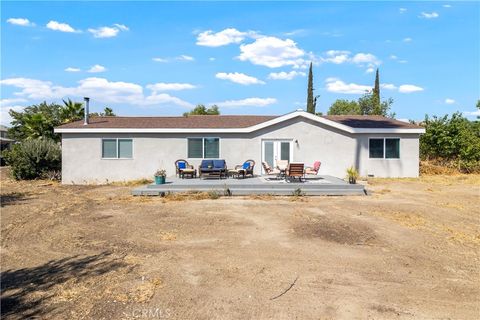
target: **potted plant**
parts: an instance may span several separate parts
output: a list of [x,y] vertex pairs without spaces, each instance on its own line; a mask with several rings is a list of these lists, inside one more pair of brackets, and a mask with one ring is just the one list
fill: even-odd
[[347,169],[347,174],[348,180],[350,184],[356,184],[356,181],[359,176],[359,174],[356,168],[352,166],[351,167]]
[[159,185],[160,184],[165,184],[166,172],[166,170],[162,169],[158,170],[157,171],[154,175],[155,179],[155,184]]

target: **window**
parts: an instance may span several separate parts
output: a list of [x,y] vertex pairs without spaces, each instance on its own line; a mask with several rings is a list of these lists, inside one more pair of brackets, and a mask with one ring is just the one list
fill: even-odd
[[133,158],[133,139],[102,139],[102,158],[107,159],[129,159]]
[[188,149],[187,153],[189,158],[219,158],[219,138],[212,138],[209,137],[205,138],[188,138]]
[[400,139],[396,138],[394,139],[385,139],[385,158],[392,158],[396,159],[400,158]]
[[400,159],[400,138],[370,138],[369,141],[369,158],[376,159]]

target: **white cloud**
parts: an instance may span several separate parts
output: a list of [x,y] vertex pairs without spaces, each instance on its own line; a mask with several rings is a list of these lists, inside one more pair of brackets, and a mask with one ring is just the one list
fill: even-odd
[[367,85],[361,85],[353,83],[348,84],[337,78],[327,78],[326,81],[326,87],[327,91],[336,93],[351,94],[363,94],[367,92],[372,90],[372,87]]
[[0,123],[3,125],[10,126],[11,124],[12,119],[9,113],[10,109],[11,110],[18,112],[22,111],[25,107],[23,106],[18,105],[15,105],[11,106],[1,106],[0,109]]
[[342,64],[342,63],[350,61],[350,53],[349,51],[335,50],[330,50],[325,53],[326,57],[321,59],[323,62],[327,62],[337,64]]
[[409,93],[422,91],[425,90],[421,87],[414,85],[407,84],[403,85],[400,85],[399,88],[399,92],[402,93]]
[[95,38],[105,38],[116,37],[119,33],[121,31],[128,31],[129,29],[128,27],[122,24],[115,24],[112,26],[105,26],[97,28],[90,28],[89,27],[88,32],[92,33]]
[[104,66],[96,64],[97,65],[92,66],[87,72],[92,73],[98,73],[105,72],[107,70]]
[[289,39],[284,40],[274,37],[261,37],[256,39],[253,43],[247,44],[242,44],[240,47],[241,54],[237,57],[242,61],[249,61],[256,65],[266,66],[270,68],[276,68],[290,65],[296,68],[301,67],[307,67],[308,62],[302,58],[305,56],[304,50],[300,49],[294,41]]
[[475,110],[477,111],[467,111],[461,112],[467,116],[473,116],[477,117],[480,116],[480,110]]
[[440,15],[436,12],[426,13],[428,12],[422,12],[419,17],[422,18],[429,19],[438,18],[439,16]]
[[455,100],[450,98],[446,98],[445,100],[445,104],[455,104],[456,102]]
[[389,58],[393,60],[397,60],[399,58],[395,55],[390,55]]
[[448,4],[443,5],[444,8],[451,8],[452,6]]
[[1,80],[0,84],[12,86],[22,89],[13,95],[26,100],[43,100],[64,99],[70,97],[80,97],[88,96],[94,100],[105,103],[121,103],[144,106],[154,105],[173,104],[188,108],[192,107],[193,105],[179,98],[167,94],[152,90],[151,94],[145,96],[143,87],[137,84],[133,83],[117,81],[117,82],[110,81],[104,78],[91,77],[79,81],[77,86],[71,87],[65,87],[53,84],[52,82],[25,78],[13,78]]
[[407,10],[406,8],[405,8],[399,8],[399,12],[402,14],[408,11]]
[[0,107],[6,106],[18,103],[26,102],[27,100],[23,98],[10,98],[8,99],[1,99],[0,102]]
[[412,42],[414,40],[412,38],[408,37],[405,38],[401,41],[408,43],[408,42]]
[[399,60],[398,63],[402,63],[403,64],[409,62],[406,60]]
[[375,70],[375,68],[371,67],[370,67],[364,72],[369,73],[373,73]]
[[46,24],[46,26],[47,28],[53,30],[63,32],[72,33],[77,32],[81,32],[76,30],[68,24],[66,23],[62,23],[52,20]]
[[238,100],[229,100],[221,102],[211,103],[226,108],[249,107],[264,107],[273,104],[277,102],[277,99],[273,98],[265,98],[251,97],[253,98],[249,98]]
[[175,58],[178,60],[183,61],[193,61],[195,60],[194,57],[186,55],[181,55]]
[[24,18],[9,18],[8,20],[7,18],[7,23],[14,24],[12,25],[24,26],[28,27],[29,26],[35,26],[35,24],[34,23],[29,21],[28,19]]
[[69,72],[79,72],[82,70],[79,68],[72,67],[68,67],[64,69],[64,71]]
[[261,84],[265,84],[265,82],[256,78],[252,76],[249,76],[245,74],[236,72],[234,73],[228,73],[223,72],[215,74],[217,75],[214,76],[219,79],[232,81],[232,82],[244,85]]
[[384,89],[390,90],[394,90],[398,88],[393,84],[384,83],[386,84],[381,84],[380,87]]
[[162,91],[176,91],[192,89],[198,88],[195,85],[187,83],[157,83],[153,84],[150,84],[145,87],[155,92]]
[[201,46],[216,47],[228,45],[234,43],[239,43],[243,41],[247,36],[253,36],[256,34],[252,32],[242,32],[234,28],[228,28],[216,33],[211,30],[204,31],[198,34],[196,44]]
[[281,71],[283,72],[274,73],[270,73],[268,77],[269,79],[276,80],[291,80],[296,77],[299,76],[306,76],[306,72],[291,71],[287,73],[288,72]]
[[210,56],[209,61],[215,61],[216,59],[217,58],[211,57]]
[[126,25],[120,24],[114,24],[114,26],[123,31],[129,31],[129,29]]
[[381,64],[381,62],[375,55],[368,53],[358,53],[352,58],[352,62],[358,64],[369,64],[369,66],[373,65],[377,65]]
[[156,62],[167,63],[168,61],[168,59],[157,57],[151,59]]

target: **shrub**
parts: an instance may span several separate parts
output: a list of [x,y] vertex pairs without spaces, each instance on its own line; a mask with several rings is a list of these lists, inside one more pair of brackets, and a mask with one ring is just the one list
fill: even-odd
[[59,171],[61,170],[61,150],[60,145],[49,139],[43,138],[37,139],[29,139],[13,146],[12,149],[5,153],[5,157],[7,164],[11,166],[11,173],[13,177],[18,180],[24,179],[26,180],[49,176],[52,176],[52,172]]
[[420,155],[422,160],[434,160],[438,163],[443,163],[456,166],[458,170],[465,173],[480,172],[480,122],[476,121],[470,121],[464,117],[459,113],[455,113],[449,118],[448,116],[431,118],[426,117],[424,124],[426,131],[420,138]]

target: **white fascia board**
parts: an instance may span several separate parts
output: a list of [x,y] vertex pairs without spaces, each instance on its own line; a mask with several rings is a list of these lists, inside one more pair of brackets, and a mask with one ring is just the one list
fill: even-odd
[[256,125],[244,128],[58,128],[53,131],[56,133],[249,133],[274,125],[299,116],[309,119],[313,121],[327,125],[349,133],[424,133],[425,129],[376,129],[354,128],[302,111],[295,111]]

